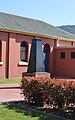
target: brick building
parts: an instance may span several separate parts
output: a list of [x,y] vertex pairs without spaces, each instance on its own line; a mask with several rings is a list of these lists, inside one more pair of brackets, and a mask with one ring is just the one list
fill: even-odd
[[32,39],[41,39],[42,41],[42,51],[44,52],[48,52],[48,72],[55,76],[58,76],[71,77],[75,78],[75,35],[69,33],[59,29],[49,24],[42,21],[31,19],[14,15],[3,13],[0,12],[0,78],[17,78],[22,76],[22,72],[26,72],[27,71],[30,54]]

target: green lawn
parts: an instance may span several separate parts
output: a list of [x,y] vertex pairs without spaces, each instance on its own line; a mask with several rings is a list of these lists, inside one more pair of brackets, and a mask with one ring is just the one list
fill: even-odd
[[24,110],[20,108],[17,108],[13,106],[9,105],[0,105],[0,120],[57,120],[57,119],[50,117],[48,117],[38,113],[36,113],[30,110]]
[[21,82],[21,78],[15,78],[11,79],[0,79],[0,84],[7,84],[16,83],[20,83]]

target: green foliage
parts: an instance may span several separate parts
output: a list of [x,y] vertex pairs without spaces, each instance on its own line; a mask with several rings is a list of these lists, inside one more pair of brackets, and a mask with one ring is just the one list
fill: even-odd
[[65,107],[66,104],[66,107],[70,104],[74,105],[75,103],[75,82],[73,81],[69,81],[58,79],[44,78],[28,77],[24,77],[21,82],[21,86],[22,92],[24,95],[25,101],[27,101],[29,103],[33,103],[38,106],[44,106],[46,104],[54,107],[58,107],[59,109]]

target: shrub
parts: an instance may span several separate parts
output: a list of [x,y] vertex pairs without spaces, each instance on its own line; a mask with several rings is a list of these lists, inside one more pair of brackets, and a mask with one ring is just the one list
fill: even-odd
[[74,105],[75,103],[75,82],[73,81],[68,81],[60,79],[43,78],[32,77],[23,77],[22,81],[21,82],[21,86],[22,92],[24,95],[25,101],[27,101],[29,103],[33,103],[38,106],[44,106],[46,104],[51,106],[52,105],[54,107],[62,108],[63,107],[66,105],[66,107],[70,104]]

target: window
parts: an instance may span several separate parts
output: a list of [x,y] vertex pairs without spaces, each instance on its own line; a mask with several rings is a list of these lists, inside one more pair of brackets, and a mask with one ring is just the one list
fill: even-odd
[[49,44],[45,44],[44,47],[44,53],[50,53],[50,48]]
[[71,46],[73,46],[73,40],[71,43]]
[[22,41],[20,47],[20,61],[27,62],[28,54],[28,43],[24,41]]
[[74,58],[75,60],[75,52],[71,52],[71,58]]
[[61,52],[60,54],[60,58],[63,59],[65,59],[65,52]]

